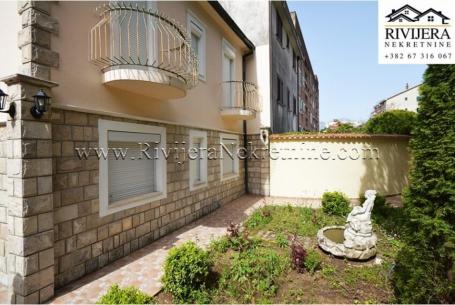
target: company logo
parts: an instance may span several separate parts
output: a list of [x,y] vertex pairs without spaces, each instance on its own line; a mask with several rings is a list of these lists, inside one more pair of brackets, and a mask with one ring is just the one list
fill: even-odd
[[448,24],[448,20],[451,19],[445,15],[440,11],[430,8],[422,12],[416,9],[410,5],[407,4],[398,9],[392,9],[392,12],[386,16],[389,23],[395,23],[399,24],[401,23],[410,22],[424,25],[429,26],[440,24]]
[[386,64],[448,64],[455,63],[455,45],[452,39],[455,36],[454,29],[450,23],[455,12],[454,7],[455,0],[414,0],[411,6],[407,0],[379,0],[378,12],[379,63]]

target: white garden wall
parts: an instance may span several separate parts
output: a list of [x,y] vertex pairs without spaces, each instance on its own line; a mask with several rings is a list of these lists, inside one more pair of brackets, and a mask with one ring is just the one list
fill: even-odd
[[358,134],[344,135],[340,134],[308,135],[275,135],[271,137],[270,148],[270,195],[276,197],[307,198],[320,198],[325,191],[342,191],[351,198],[357,198],[367,189],[376,189],[380,195],[399,195],[408,182],[407,178],[409,166],[408,136],[378,135],[362,135]]

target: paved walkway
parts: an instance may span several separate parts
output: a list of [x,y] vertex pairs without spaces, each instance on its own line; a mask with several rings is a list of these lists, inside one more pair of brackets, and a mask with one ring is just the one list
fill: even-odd
[[111,285],[116,283],[123,287],[133,285],[153,296],[160,291],[161,287],[160,279],[163,274],[163,264],[167,253],[170,248],[185,242],[191,240],[202,246],[208,245],[212,239],[226,234],[226,229],[230,222],[240,223],[255,209],[265,203],[261,197],[246,195],[232,202],[226,204],[210,214],[160,239],[147,246],[136,251],[125,257],[114,262],[99,270],[80,279],[56,292],[56,297],[50,302],[53,304],[72,303],[70,304],[95,303],[100,295],[104,294]]

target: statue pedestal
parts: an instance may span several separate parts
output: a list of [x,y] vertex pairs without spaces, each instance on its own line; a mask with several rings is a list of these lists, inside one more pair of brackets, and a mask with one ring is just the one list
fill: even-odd
[[344,236],[345,240],[344,240],[343,244],[345,248],[345,255],[347,258],[354,259],[364,260],[368,259],[372,257],[376,254],[376,245],[377,239],[376,235],[372,231],[372,225],[370,220],[365,220],[357,221],[353,219],[345,226]]

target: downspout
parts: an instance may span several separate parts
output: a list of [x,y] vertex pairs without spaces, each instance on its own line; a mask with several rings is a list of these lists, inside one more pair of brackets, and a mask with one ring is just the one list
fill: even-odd
[[[249,52],[243,55],[242,56],[242,78],[243,100],[243,109],[247,110],[246,109],[246,100],[245,87],[244,83],[246,80],[246,59],[254,53],[254,51],[249,51]],[[244,177],[245,193],[249,194],[248,173],[248,154],[244,161]],[[243,138],[244,146],[247,150],[248,149],[247,128],[247,121],[243,119]]]

